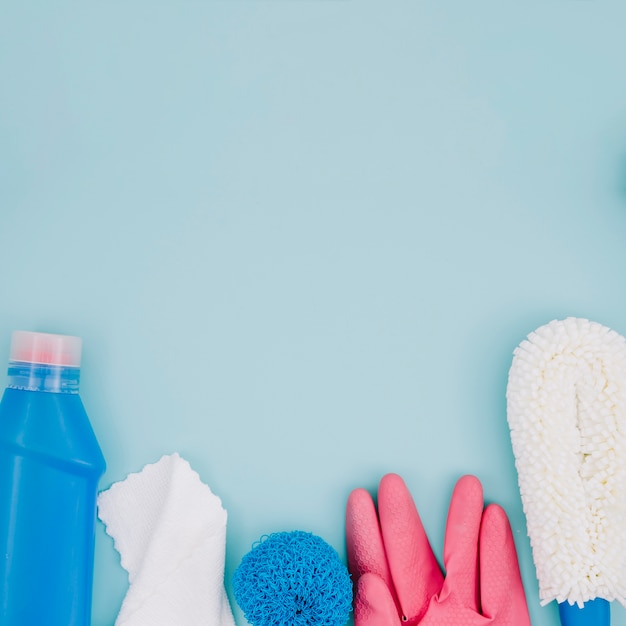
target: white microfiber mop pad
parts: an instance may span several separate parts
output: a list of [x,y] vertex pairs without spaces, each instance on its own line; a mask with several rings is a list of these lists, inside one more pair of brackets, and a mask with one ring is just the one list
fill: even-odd
[[597,323],[576,317],[560,321],[553,321],[532,333],[515,350],[507,387],[507,411],[522,500],[539,583],[542,605],[554,600],[578,605],[595,598],[617,600],[626,606],[626,340],[619,334]]
[[224,588],[224,568],[227,513],[222,506],[221,501],[178,454],[163,457],[156,463],[145,466],[141,472],[129,475],[126,479],[113,485],[98,497],[98,513],[121,556],[121,564],[128,571],[130,585],[115,624],[119,626],[234,626],[233,614]]

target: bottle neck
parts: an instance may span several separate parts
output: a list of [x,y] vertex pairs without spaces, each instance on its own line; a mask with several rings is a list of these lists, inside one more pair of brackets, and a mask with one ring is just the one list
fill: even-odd
[[77,394],[79,389],[80,368],[45,364],[10,361],[8,368],[8,387],[22,390]]

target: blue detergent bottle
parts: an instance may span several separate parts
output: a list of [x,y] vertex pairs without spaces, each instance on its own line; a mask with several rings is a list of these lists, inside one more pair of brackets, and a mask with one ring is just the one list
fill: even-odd
[[105,461],[78,393],[82,342],[78,337],[16,331],[12,337],[7,386],[0,403],[0,626],[89,626],[91,618],[97,487],[105,468]]

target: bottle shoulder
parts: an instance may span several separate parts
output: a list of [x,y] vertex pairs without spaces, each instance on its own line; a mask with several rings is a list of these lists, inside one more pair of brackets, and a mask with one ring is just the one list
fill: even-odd
[[103,455],[80,396],[74,393],[53,393],[6,388],[0,402],[0,444],[16,453],[37,455],[45,459],[75,466],[80,471],[88,471],[100,474],[104,473],[105,463]]

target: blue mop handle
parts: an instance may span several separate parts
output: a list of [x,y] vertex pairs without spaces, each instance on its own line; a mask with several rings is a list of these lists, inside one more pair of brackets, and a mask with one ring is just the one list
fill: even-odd
[[607,600],[600,598],[596,598],[584,603],[582,609],[576,604],[570,604],[567,602],[559,603],[559,613],[562,626],[609,626],[610,622],[610,605]]

